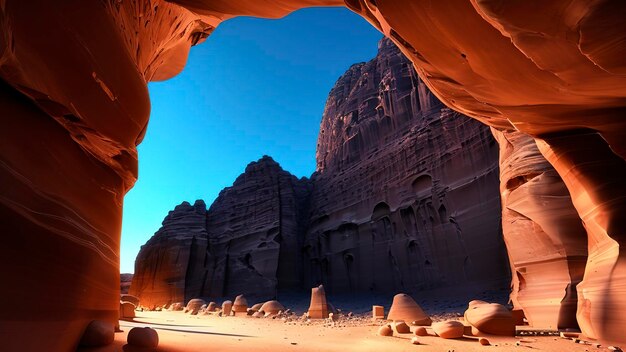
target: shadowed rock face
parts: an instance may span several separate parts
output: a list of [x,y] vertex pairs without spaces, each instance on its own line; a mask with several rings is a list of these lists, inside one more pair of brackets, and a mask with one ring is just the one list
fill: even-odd
[[204,290],[199,292],[199,296],[232,296],[243,293],[248,297],[275,297],[277,288],[295,287],[299,285],[301,234],[306,223],[306,206],[310,185],[309,180],[305,178],[299,179],[285,171],[270,157],[265,156],[257,162],[250,163],[243,174],[239,176],[232,186],[223,190],[211,206],[207,214],[207,226],[209,237],[209,247],[205,261],[206,275],[206,285]]
[[317,150],[317,172],[312,176],[311,218],[304,249],[305,287],[323,283],[328,292],[392,292],[412,291],[443,286],[475,284],[508,279],[509,272],[501,232],[499,195],[497,190],[498,174],[497,146],[487,127],[444,107],[417,76],[411,64],[389,39],[380,41],[378,57],[367,63],[354,65],[339,79],[329,95],[321,124]]
[[136,259],[135,273],[129,293],[140,298],[141,305],[151,308],[177,302],[186,302],[191,299],[199,296],[195,294],[202,285],[202,273],[198,266],[203,264],[197,262],[204,257],[207,246],[206,213],[206,204],[199,199],[193,206],[187,202],[180,204],[166,216],[161,227],[155,234],[141,249]]
[[308,179],[298,179],[282,169],[274,160],[266,156],[256,162],[250,163],[232,186],[224,189],[207,211],[205,203],[199,200],[192,206],[185,201],[168,214],[161,228],[141,249],[136,259],[135,272],[130,292],[140,298],[141,306],[152,307],[179,302],[184,302],[197,297],[229,297],[243,293],[250,297],[271,298],[276,296],[277,289],[299,286],[301,262],[299,254],[304,230],[306,204],[310,187]]
[[[0,174],[5,186],[0,189],[1,216],[7,233],[29,236],[7,236],[0,257],[4,264],[22,268],[7,277],[20,292],[5,291],[10,297],[47,288],[47,296],[37,297],[40,307],[30,313],[18,308],[3,310],[0,331],[8,336],[27,336],[35,332],[39,339],[3,339],[8,342],[20,340],[19,350],[73,350],[88,322],[96,318],[112,322],[117,318],[119,237],[122,197],[136,179],[136,145],[141,141],[148,118],[149,108],[146,82],[172,77],[183,67],[190,46],[200,42],[222,21],[238,15],[277,17],[306,6],[348,6],[394,40],[413,63],[426,85],[448,106],[504,132],[519,131],[535,138],[539,150],[562,178],[586,230],[589,255],[582,282],[578,286],[577,319],[587,336],[624,341],[625,315],[614,313],[626,311],[626,256],[620,248],[626,241],[626,161],[626,107],[626,21],[624,1],[559,0],[548,3],[494,0],[407,1],[383,0],[274,0],[268,3],[251,0],[204,0],[68,1],[64,2],[5,0],[0,5],[0,76],[6,84],[0,90],[3,127]],[[63,259],[48,260],[52,248],[57,248]],[[30,272],[46,266],[45,280]],[[34,322],[18,323],[23,315],[31,316]],[[61,281],[63,294],[54,294]],[[53,316],[63,327],[48,319]]]

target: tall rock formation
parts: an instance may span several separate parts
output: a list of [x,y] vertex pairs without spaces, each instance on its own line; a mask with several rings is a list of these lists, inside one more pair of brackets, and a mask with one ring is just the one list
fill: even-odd
[[340,78],[330,93],[320,127],[317,150],[317,171],[312,178],[314,186],[311,198],[311,218],[304,249],[305,286],[315,286],[323,283],[328,292],[359,292],[368,291],[399,292],[454,285],[480,284],[508,279],[506,252],[501,233],[498,185],[498,148],[487,127],[444,107],[417,76],[411,64],[389,39],[382,39],[377,57],[370,62],[354,65]]
[[141,249],[137,257],[130,293],[140,298],[142,305],[149,307],[185,301],[199,297],[229,297],[244,293],[247,297],[270,298],[275,297],[278,288],[298,287],[300,282],[301,262],[299,254],[306,221],[306,203],[310,187],[308,179],[299,179],[285,171],[270,157],[265,156],[258,161],[250,163],[232,186],[224,189],[207,211],[205,203],[199,199],[192,207],[187,201],[179,205],[164,218],[163,225]]
[[282,169],[272,158],[265,156],[258,161],[249,164],[243,174],[239,176],[232,186],[223,190],[211,206],[207,214],[207,228],[209,239],[209,245],[206,262],[206,288],[197,295],[202,296],[231,296],[243,293],[248,297],[275,297],[277,288],[298,287],[300,280],[300,250],[303,230],[306,225],[306,205],[310,184],[307,178],[299,179]]
[[523,309],[527,319],[531,325],[544,328],[577,328],[576,314],[577,308],[577,286],[582,280],[587,260],[587,250],[586,231],[574,207],[565,183],[539,151],[535,142],[531,137],[517,131],[503,132],[491,129],[500,146],[500,187],[503,212],[503,231],[512,271],[512,289],[511,300],[516,309]]
[[[203,223],[204,205],[192,213],[189,205],[177,207],[166,219],[162,228],[142,249],[136,261],[136,275],[131,292],[152,305],[155,299],[161,304],[196,297],[217,297],[241,294],[272,298],[279,288],[298,287],[307,288],[323,284],[329,292],[397,292],[455,285],[488,285],[509,279],[509,270],[501,232],[497,144],[486,126],[446,109],[420,81],[410,63],[390,40],[382,39],[377,57],[369,62],[354,65],[339,79],[329,95],[318,138],[317,169],[311,180],[298,179],[283,170],[269,156],[250,164],[232,186],[223,190],[208,211]],[[168,261],[167,245],[181,263]],[[165,287],[178,289],[176,294],[162,296]],[[187,221],[196,231],[178,230]],[[162,265],[161,269],[153,268],[152,262]]]

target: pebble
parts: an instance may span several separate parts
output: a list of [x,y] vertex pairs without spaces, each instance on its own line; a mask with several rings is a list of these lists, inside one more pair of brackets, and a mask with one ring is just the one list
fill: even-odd
[[484,346],[486,346],[490,345],[490,343],[488,339],[484,338],[480,338],[479,341],[480,344]]
[[417,337],[413,337],[411,340],[411,343],[414,345],[419,345],[421,344],[418,339]]

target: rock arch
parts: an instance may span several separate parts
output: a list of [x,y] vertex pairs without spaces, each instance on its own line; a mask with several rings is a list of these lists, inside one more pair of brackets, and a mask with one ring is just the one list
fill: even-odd
[[[616,0],[594,2],[561,0],[543,4],[539,12],[535,2],[470,0],[431,1],[357,0],[274,0],[268,3],[251,0],[204,0],[68,1],[62,2],[5,0],[0,8],[0,107],[3,127],[0,131],[0,214],[5,232],[0,252],[3,280],[14,282],[3,294],[42,303],[36,312],[13,307],[0,312],[1,330],[9,344],[19,339],[21,350],[69,350],[75,347],[86,324],[92,319],[117,320],[118,259],[122,201],[138,175],[136,145],[141,142],[150,113],[146,82],[170,78],[183,68],[190,46],[200,43],[223,20],[242,15],[276,18],[306,6],[348,6],[393,39],[413,62],[424,82],[446,105],[487,124],[503,134],[519,132],[528,135],[561,178],[587,234],[589,260],[578,288],[577,319],[584,332],[591,337],[624,341],[625,316],[611,313],[626,311],[626,256],[620,246],[626,242],[626,119],[626,40],[626,3]],[[58,303],[42,301],[39,291],[44,289],[47,297],[65,297]],[[55,294],[69,272],[74,273],[71,283],[64,282],[63,294]],[[26,313],[34,320],[26,324],[17,323]],[[67,323],[61,331],[49,318]],[[38,340],[17,337],[35,334]],[[47,276],[36,275],[45,266]],[[63,258],[54,255],[62,250]]]

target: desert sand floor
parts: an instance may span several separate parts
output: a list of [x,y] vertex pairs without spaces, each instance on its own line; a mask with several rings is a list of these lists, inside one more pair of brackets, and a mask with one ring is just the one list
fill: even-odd
[[492,346],[482,346],[474,336],[461,339],[448,340],[433,336],[419,337],[420,345],[413,345],[410,341],[414,334],[402,334],[391,337],[383,337],[376,334],[380,322],[374,323],[365,317],[351,324],[335,323],[334,326],[326,321],[311,322],[310,324],[299,322],[286,322],[281,319],[242,317],[221,317],[214,315],[191,316],[182,312],[137,312],[137,317],[132,321],[119,321],[123,332],[117,333],[114,345],[98,349],[86,349],[81,351],[119,351],[130,352],[128,346],[124,347],[128,332],[131,328],[148,326],[157,330],[160,341],[157,351],[187,352],[206,351],[382,351],[467,352],[478,351],[485,352],[508,351],[547,351],[551,352],[574,351],[608,351],[607,346],[599,348],[589,345],[581,345],[569,340],[553,336],[513,337],[489,337]]

